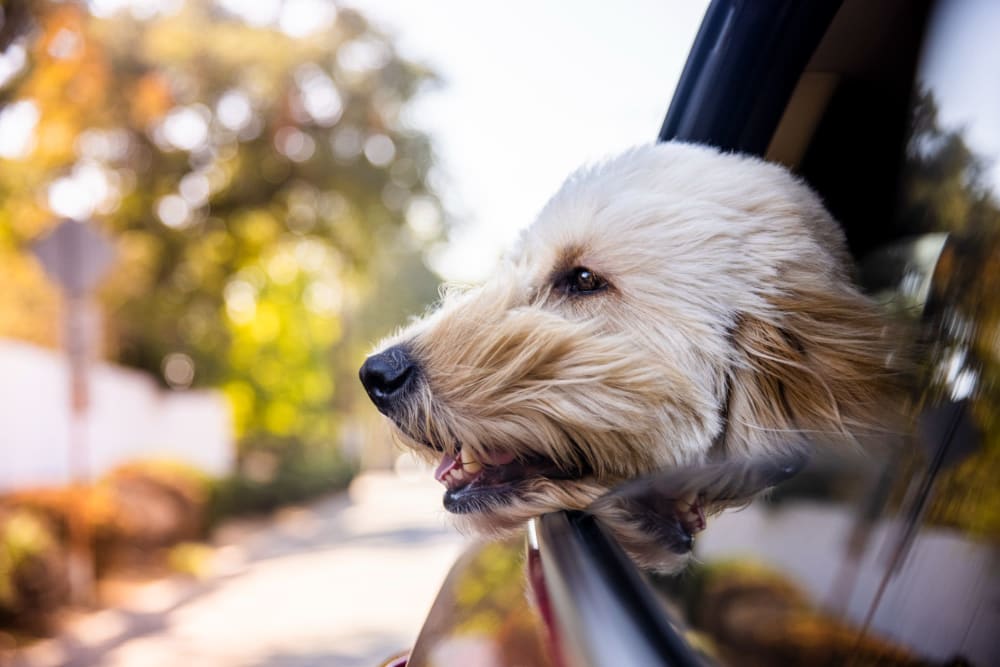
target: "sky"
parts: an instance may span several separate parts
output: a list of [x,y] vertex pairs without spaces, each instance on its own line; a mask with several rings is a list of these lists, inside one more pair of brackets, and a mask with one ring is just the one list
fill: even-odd
[[927,39],[918,76],[933,92],[938,103],[941,124],[948,129],[962,129],[965,139],[976,152],[991,162],[985,177],[992,186],[994,196],[1000,198],[1000,87],[998,69],[1000,50],[997,39],[1000,28],[1000,4],[994,0],[976,0],[959,3],[942,3],[936,10],[932,27]]
[[521,229],[527,226],[569,173],[583,164],[655,139],[708,1],[704,0],[631,0],[613,3],[587,0],[570,3],[551,0],[493,2],[385,0],[355,0],[351,4],[392,37],[404,57],[429,65],[443,78],[443,85],[420,96],[410,111],[409,122],[432,135],[439,161],[433,182],[454,224],[447,243],[430,254],[432,266],[448,280],[470,283],[484,278]]

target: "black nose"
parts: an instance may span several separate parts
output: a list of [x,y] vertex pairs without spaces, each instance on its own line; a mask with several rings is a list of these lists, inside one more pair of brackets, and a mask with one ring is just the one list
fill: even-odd
[[410,354],[401,346],[394,346],[380,353],[367,358],[359,372],[360,379],[372,401],[382,410],[390,406],[394,400],[401,398],[412,384],[412,379],[415,374],[416,366]]

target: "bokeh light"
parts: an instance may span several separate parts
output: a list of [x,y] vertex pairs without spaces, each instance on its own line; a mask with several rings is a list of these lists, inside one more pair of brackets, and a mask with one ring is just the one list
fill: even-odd
[[0,156],[9,159],[18,159],[27,156],[34,146],[34,130],[39,118],[39,114],[36,104],[30,100],[20,100],[4,107],[0,112]]
[[177,389],[187,389],[193,383],[195,376],[195,367],[194,362],[191,357],[183,353],[171,353],[164,357],[162,368],[164,378],[170,387]]

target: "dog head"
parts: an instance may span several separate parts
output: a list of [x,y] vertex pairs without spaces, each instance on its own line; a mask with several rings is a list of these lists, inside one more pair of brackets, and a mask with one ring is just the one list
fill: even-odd
[[375,405],[392,421],[401,442],[437,465],[437,478],[445,484],[444,506],[481,532],[503,532],[544,511],[585,507],[620,482],[658,469],[735,458],[783,454],[807,440],[853,440],[882,427],[879,407],[891,381],[885,367],[889,351],[879,310],[851,284],[843,235],[813,192],[782,168],[756,159],[685,144],[663,144],[639,148],[571,175],[485,285],[446,294],[438,310],[388,339],[361,369],[361,378]]

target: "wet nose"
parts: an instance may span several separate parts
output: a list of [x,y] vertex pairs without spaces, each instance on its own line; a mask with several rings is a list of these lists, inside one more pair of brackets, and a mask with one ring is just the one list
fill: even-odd
[[412,383],[410,381],[415,374],[416,366],[410,354],[401,346],[394,346],[380,353],[368,357],[362,366],[359,373],[360,379],[373,403],[381,409],[388,407],[396,400],[402,397]]

